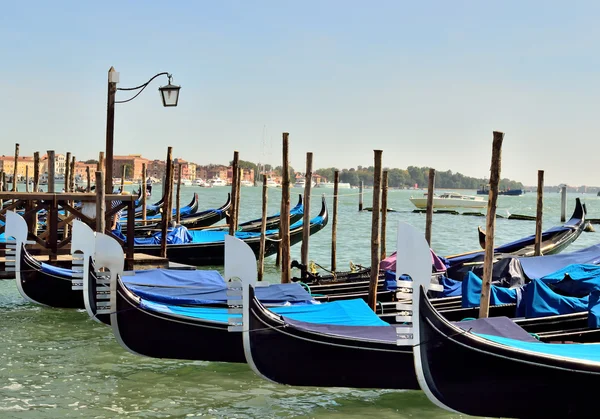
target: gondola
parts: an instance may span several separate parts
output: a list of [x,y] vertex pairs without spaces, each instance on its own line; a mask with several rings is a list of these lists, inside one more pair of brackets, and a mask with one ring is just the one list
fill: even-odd
[[[303,275],[291,279],[305,283],[313,293],[327,295],[324,300],[330,301],[334,298],[366,298],[370,273],[370,267],[360,267],[354,271],[344,271],[322,275],[314,273],[296,261],[292,261],[293,266],[301,268]],[[563,250],[579,237],[585,226],[585,218],[586,212],[585,207],[577,197],[574,211],[570,219],[564,225],[554,227],[543,233],[542,252],[545,255],[555,254]],[[526,257],[533,256],[533,249],[534,235],[499,246],[495,249],[496,259],[518,256]],[[451,271],[455,272],[462,269],[473,269],[482,263],[484,251],[474,251],[456,255],[447,256],[443,259],[450,267]],[[386,292],[379,287],[380,298],[381,302],[390,301],[393,297],[393,290]],[[340,291],[333,293],[328,290],[341,290],[341,283],[353,282],[348,288],[349,292],[345,295]],[[385,278],[385,272],[379,272],[380,282]]]
[[[302,199],[302,194],[299,194],[298,198],[298,202],[290,211],[290,226],[303,218],[304,210]],[[262,218],[258,218],[253,220],[242,223],[238,225],[238,231],[251,232],[260,232],[262,224]],[[267,217],[266,221],[266,230],[271,230],[279,228],[280,218],[280,213]]]
[[[85,294],[86,302],[91,317],[110,325],[118,342],[130,352],[150,357],[225,362],[245,362],[241,334],[228,332],[228,320],[231,316],[225,305],[229,295],[226,283],[215,271],[187,271],[167,272],[160,270],[145,271],[139,279],[134,276],[127,277],[126,284],[121,277],[121,269],[110,269],[110,305],[98,310],[98,295],[107,298],[105,288],[96,285],[97,278],[93,271],[89,272],[87,288],[89,292]],[[258,288],[264,290],[260,295],[261,300],[273,305],[295,303],[288,307],[271,307],[275,311],[287,313],[291,316],[302,317],[321,310],[321,306],[311,304],[312,298],[297,284],[279,284],[274,286]],[[113,239],[100,233],[97,237],[96,247],[102,251],[96,252],[98,259],[93,262],[97,266],[111,264],[110,260],[123,260],[122,251]],[[247,281],[256,281],[256,267],[254,254],[248,246],[238,239],[244,249],[242,257],[253,262],[254,268],[248,269],[242,274]],[[174,301],[187,305],[173,305]],[[226,276],[230,268],[226,265]]]
[[[231,206],[231,196],[229,193],[226,203],[217,209],[210,209],[202,211],[180,215],[180,225],[184,226],[189,229],[194,229],[202,227],[210,226],[223,219],[227,216],[227,212]],[[144,225],[135,225],[135,234],[138,235],[151,234],[160,229],[161,223],[161,215],[157,215],[149,219],[155,218],[159,221],[155,223],[151,223]],[[195,195],[195,199],[198,199],[196,192]],[[136,219],[136,222],[141,220]]]
[[[189,204],[180,208],[180,215],[184,217],[196,213],[198,206],[198,194],[195,192]],[[162,214],[158,214],[160,213],[163,207],[163,203],[164,197],[156,204],[148,206],[147,211],[147,219],[150,219],[154,218],[161,219]],[[136,221],[142,217],[142,213],[140,208],[136,208],[135,213]],[[120,224],[125,224],[127,221],[126,213],[120,220]],[[175,207],[172,211],[174,217],[176,213]]]
[[78,221],[73,222],[84,225],[80,228],[83,232],[79,240],[74,239],[71,246],[73,257],[74,270],[66,269],[40,262],[30,255],[25,247],[28,229],[25,220],[15,212],[7,212],[6,236],[16,238],[15,244],[6,247],[14,246],[10,256],[7,249],[7,258],[14,255],[15,277],[17,288],[24,299],[31,302],[52,307],[65,308],[84,308],[82,293],[82,271],[87,268],[84,265],[93,251],[94,232],[84,224]]
[[[576,205],[573,213],[570,219],[564,225],[554,227],[542,233],[542,241],[540,246],[542,254],[547,255],[559,253],[576,240],[583,231],[585,224],[586,209],[585,204],[581,204],[580,198],[576,198]],[[512,254],[518,256],[528,256],[534,254],[535,234],[500,246],[495,249],[495,253],[508,254]],[[479,226],[478,231],[479,243],[482,249],[485,249],[486,234]]]
[[[223,230],[215,231],[185,231],[173,229],[170,237],[183,234],[188,242],[167,245],[167,256],[170,261],[187,264],[195,266],[222,265],[224,261],[224,238],[227,232]],[[151,238],[143,239],[135,238],[135,250],[147,254],[155,256],[160,256],[160,232]],[[310,235],[314,234],[323,229],[328,224],[328,213],[325,198],[323,197],[321,210],[318,216],[312,219],[310,223]],[[236,236],[248,244],[257,256],[260,251],[260,233],[250,232],[235,232]],[[270,230],[266,232],[265,257],[275,254],[279,246],[279,230]],[[298,221],[290,226],[290,246],[302,241],[303,229],[303,221]],[[126,239],[122,234],[120,238]]]
[[536,418],[597,417],[597,403],[590,393],[600,382],[600,358],[597,344],[544,343],[536,340],[513,322],[505,318],[503,328],[483,334],[467,330],[449,322],[430,304],[423,289],[420,285],[413,298],[413,309],[419,316],[414,330],[415,352],[415,368],[421,387],[430,400],[440,407],[468,415],[492,417]]

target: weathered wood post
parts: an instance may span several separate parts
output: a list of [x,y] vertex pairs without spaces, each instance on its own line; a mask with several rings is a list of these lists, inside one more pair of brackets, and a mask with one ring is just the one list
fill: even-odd
[[[301,250],[301,262],[304,266],[308,266],[309,258],[309,249],[310,227],[310,210],[311,198],[312,178],[313,152],[307,152],[306,157],[305,188],[304,186],[303,215],[303,226]],[[307,271],[303,269],[303,278],[305,278]]]
[[160,257],[167,258],[167,238],[168,228],[171,217],[171,210],[169,207],[169,202],[172,198],[172,189],[171,191],[172,184],[171,180],[172,176],[172,147],[168,147],[167,157],[166,160],[164,190],[165,190],[162,216],[161,235],[161,244]]
[[565,185],[561,185],[561,219],[560,217],[561,222],[565,222],[566,220],[566,207],[567,201],[566,197],[567,191],[567,186]]
[[358,212],[363,211],[363,191],[364,183],[361,179],[359,186],[359,197]]
[[17,191],[17,185],[18,165],[19,150],[20,146],[17,142],[15,145],[15,156],[14,167],[12,183],[12,191],[15,192]]
[[120,191],[123,192],[124,190],[124,185],[126,173],[126,165],[123,165],[122,168],[122,173],[120,185]]
[[237,170],[239,163],[239,151],[234,151],[232,163],[232,172],[231,195],[231,202],[229,222],[229,235],[234,236],[236,229],[235,220],[237,201],[237,178],[239,175],[239,171]]
[[331,259],[331,271],[335,272],[337,268],[336,266],[337,254],[337,229],[338,207],[339,176],[339,170],[334,170],[334,177],[333,208],[332,219],[332,236]]
[[49,150],[47,151],[48,161],[48,192],[51,193],[55,193],[55,151],[53,150]]
[[289,133],[284,132],[282,136],[283,141],[282,180],[282,195],[280,216],[281,224],[281,229],[280,234],[281,240],[280,244],[281,250],[281,283],[289,283],[291,280],[290,235],[290,200],[289,157]]
[[427,201],[426,218],[426,222],[425,237],[430,247],[431,247],[431,237],[432,229],[433,209],[434,188],[435,180],[435,169],[431,168],[429,170],[428,190]]
[[76,157],[74,156],[72,156],[71,164],[70,177],[70,190],[71,192],[75,192],[75,169]]
[[88,166],[86,166],[86,175],[87,181],[86,192],[89,193],[91,192],[91,182],[90,167]]
[[[239,223],[240,202],[241,200],[241,181],[243,177],[243,170],[241,167],[238,167],[238,173],[236,189],[236,198],[235,219],[234,217],[235,227],[236,231],[237,231]],[[238,165],[239,166],[239,162]]]
[[99,152],[99,157],[97,165],[97,170],[100,171],[104,171],[105,169],[105,163],[104,152]]
[[258,281],[262,281],[264,276],[264,260],[266,240],[266,235],[265,237],[266,230],[267,208],[267,200],[268,192],[267,181],[267,177],[264,173],[262,176],[263,185],[262,188],[262,221],[261,226],[260,247],[258,263]]
[[37,193],[39,191],[39,187],[40,165],[40,155],[38,151],[34,152],[34,164],[33,185],[33,192]]
[[112,194],[113,188],[113,156],[114,134],[114,124],[115,100],[117,88],[118,74],[112,65],[108,72],[107,107],[106,136],[106,152],[105,183],[105,190]]
[[25,190],[27,193],[30,192],[29,187],[29,166],[26,166],[25,169],[25,179],[26,177],[25,186]]
[[178,163],[178,174],[176,192],[176,222],[178,226],[180,223],[181,216],[180,211],[180,201],[181,185],[182,167],[182,163]]
[[386,239],[387,217],[387,205],[388,183],[388,171],[384,170],[382,175],[381,190],[381,227],[380,232],[381,236],[380,240],[381,254],[381,259],[385,259],[386,255]]
[[371,265],[370,280],[368,298],[369,306],[376,312],[377,298],[377,289],[379,276],[380,252],[380,225],[379,220],[381,209],[380,203],[381,187],[382,165],[382,150],[374,150],[374,176],[373,195],[372,218],[371,245]]
[[95,171],[95,178],[96,186],[95,190],[96,194],[96,232],[104,233],[106,229],[106,203],[105,190],[104,175],[103,171]]
[[143,191],[141,195],[141,197],[142,203],[141,201],[142,209],[142,221],[144,221],[143,225],[147,225],[145,223],[147,215],[147,189],[146,184],[147,172],[146,163],[142,163],[142,175],[143,179],[141,187]]
[[544,170],[538,170],[537,198],[536,226],[535,238],[534,249],[534,256],[541,256],[542,229],[543,207],[543,199],[544,177]]
[[66,159],[64,177],[64,184],[63,188],[65,193],[69,193],[70,192],[69,188],[70,184],[70,168],[71,152],[67,152],[66,155]]
[[[5,174],[3,170],[1,170],[0,173],[0,192],[4,192],[4,186]],[[4,200],[0,199],[0,209],[2,209],[4,205],[3,201]]]
[[501,170],[501,149],[504,136],[504,133],[494,131],[493,136],[492,157],[491,162],[488,203],[487,213],[484,264],[479,316],[481,318],[487,318],[489,314],[490,291],[493,269],[495,224],[497,205],[498,192]]

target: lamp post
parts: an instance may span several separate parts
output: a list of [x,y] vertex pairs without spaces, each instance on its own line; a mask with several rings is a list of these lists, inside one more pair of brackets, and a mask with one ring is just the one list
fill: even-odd
[[[119,73],[115,71],[114,67],[111,67],[108,72],[108,90],[107,113],[106,139],[105,182],[105,189],[108,193],[112,193],[113,187],[112,183],[113,173],[114,124],[114,111],[116,103],[126,103],[136,98],[148,85],[151,81],[160,76],[165,75],[168,77],[168,85],[159,88],[163,105],[165,107],[177,107],[180,87],[172,84],[172,75],[166,72],[162,72],[155,75],[145,83],[139,86],[131,88],[116,88],[119,81]],[[116,101],[116,91],[134,91],[139,90],[134,96],[126,100]]]

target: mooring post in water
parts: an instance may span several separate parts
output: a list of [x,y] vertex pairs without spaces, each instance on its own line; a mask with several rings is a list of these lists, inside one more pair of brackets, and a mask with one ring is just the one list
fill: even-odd
[[90,167],[88,166],[86,166],[86,175],[87,181],[86,192],[89,193],[91,192],[91,180]]
[[[304,208],[303,217],[303,225],[301,251],[301,264],[308,267],[309,257],[310,219],[311,192],[312,184],[312,176],[313,154],[312,152],[307,152],[306,157],[306,167],[305,178],[304,197],[303,204]],[[306,276],[307,270],[302,270],[304,279]]]
[[143,225],[147,225],[145,223],[147,215],[147,192],[148,194],[146,180],[147,176],[147,172],[146,163],[142,163],[142,183],[140,187],[140,188],[143,192],[142,191],[141,197],[142,203],[141,201],[142,209],[142,217]]
[[282,179],[282,194],[280,218],[281,224],[281,283],[288,283],[291,281],[290,238],[290,187],[289,164],[289,134],[285,131],[282,136],[283,140]]
[[234,151],[232,163],[232,171],[231,194],[231,203],[229,221],[229,235],[234,236],[236,229],[234,220],[236,211],[237,199],[237,194],[236,196],[237,188],[237,178],[240,172],[237,170],[239,163],[239,151]]
[[427,197],[426,220],[425,237],[430,247],[431,247],[431,240],[433,212],[434,185],[435,183],[435,169],[431,168],[429,170],[428,194]]
[[70,188],[71,192],[75,192],[75,166],[76,160],[75,156],[72,156],[71,165],[71,171],[70,184]]
[[105,178],[105,190],[111,195],[113,191],[113,160],[114,138],[114,121],[117,85],[119,74],[112,65],[108,72],[107,95],[107,108],[106,131],[106,157]]
[[104,152],[99,152],[99,159],[97,165],[97,171],[104,171],[105,169],[105,163]]
[[381,259],[385,259],[386,255],[386,239],[387,217],[387,203],[388,181],[388,171],[384,170],[382,175],[381,186],[381,218],[380,239],[380,243]]
[[264,276],[264,259],[266,240],[266,231],[267,209],[267,177],[264,173],[262,176],[263,185],[262,188],[262,221],[261,226],[260,247],[258,263],[258,272],[257,277],[258,281],[262,281]]
[[168,147],[165,171],[165,178],[166,180],[163,185],[164,189],[163,199],[164,199],[162,215],[161,234],[161,240],[160,257],[167,258],[167,237],[168,229],[171,217],[171,211],[169,207],[169,200],[172,200],[172,189],[171,191],[172,183],[171,181],[172,177],[172,147]]
[[332,236],[331,259],[331,271],[334,272],[336,271],[337,249],[337,228],[338,206],[338,201],[339,179],[339,170],[334,170],[334,188],[332,222]]
[[535,238],[534,251],[534,256],[541,256],[542,229],[543,207],[543,199],[544,177],[544,170],[538,170],[537,198],[536,226]]
[[[239,220],[240,205],[241,195],[241,181],[243,177],[243,170],[241,167],[238,167],[238,173],[236,189],[236,208],[234,221],[235,223],[235,229],[237,232]],[[238,165],[239,166],[239,162]]]
[[377,289],[379,276],[380,252],[380,227],[379,220],[381,209],[380,205],[381,189],[382,165],[382,150],[374,150],[374,174],[373,195],[371,243],[371,265],[370,280],[368,298],[369,306],[376,312],[377,298]]
[[12,191],[15,192],[17,191],[17,185],[18,165],[19,150],[20,146],[17,142],[15,145],[15,155],[14,168],[12,182]]
[[363,196],[364,182],[361,180],[359,184],[359,199],[358,210],[359,212],[363,211]]
[[29,166],[25,166],[25,190],[27,193],[30,192],[29,187]]
[[33,192],[37,193],[39,191],[40,161],[40,154],[37,150],[35,153],[34,151],[34,164],[33,185]]
[[126,173],[126,165],[123,165],[122,168],[122,174],[121,179],[120,192],[123,192],[124,190],[124,185]]
[[64,192],[68,193],[70,192],[69,188],[70,182],[70,168],[71,152],[67,152],[66,155],[65,164],[64,181],[63,179],[64,184],[63,188]]
[[55,193],[55,152],[54,150],[50,150],[48,151],[47,152],[48,160],[48,164],[47,168],[48,174],[47,184],[49,193]]
[[491,163],[489,192],[487,213],[484,264],[479,316],[481,318],[487,318],[489,313],[490,292],[493,269],[494,247],[495,222],[496,216],[498,191],[501,171],[501,149],[504,136],[504,133],[494,131],[493,136],[492,156]]
[[566,220],[566,206],[567,202],[566,198],[567,190],[567,186],[565,185],[561,185],[561,222],[565,222]]
[[100,170],[95,172],[95,178],[96,186],[95,190],[96,194],[96,232],[104,233],[106,228],[106,205],[104,176],[104,172]]
[[176,222],[178,226],[180,223],[181,218],[180,209],[180,197],[181,187],[182,167],[182,163],[178,163],[178,176],[177,180],[176,197]]
[[[0,192],[4,192],[4,186],[5,174],[3,170],[1,171],[0,172]],[[3,201],[4,200],[0,199],[0,209],[4,208],[3,207]]]

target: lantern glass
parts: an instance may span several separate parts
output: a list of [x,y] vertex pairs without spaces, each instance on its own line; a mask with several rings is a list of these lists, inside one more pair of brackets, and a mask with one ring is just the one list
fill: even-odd
[[160,87],[159,89],[163,103],[163,106],[168,107],[177,106],[180,86],[173,85],[170,83],[166,86]]

